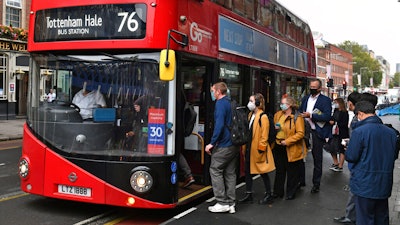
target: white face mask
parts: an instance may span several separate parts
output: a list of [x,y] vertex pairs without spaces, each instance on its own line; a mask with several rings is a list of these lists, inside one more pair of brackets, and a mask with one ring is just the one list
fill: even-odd
[[256,107],[255,103],[254,103],[250,101],[249,102],[247,105],[247,106],[250,111],[254,111],[254,110]]

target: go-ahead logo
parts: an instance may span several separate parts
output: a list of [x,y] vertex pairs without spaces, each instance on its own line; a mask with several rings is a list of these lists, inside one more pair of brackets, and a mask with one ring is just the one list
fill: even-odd
[[207,31],[203,30],[199,28],[197,23],[195,22],[193,22],[190,27],[190,36],[193,41],[201,43],[203,39],[204,38],[211,39],[211,33]]

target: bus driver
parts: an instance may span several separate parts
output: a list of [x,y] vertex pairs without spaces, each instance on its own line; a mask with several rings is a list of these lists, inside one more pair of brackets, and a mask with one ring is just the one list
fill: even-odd
[[99,89],[90,91],[90,93],[87,89],[87,82],[84,82],[83,89],[76,93],[74,97],[73,98],[72,102],[80,108],[80,116],[81,114],[83,120],[89,119],[93,118],[93,114],[92,112],[94,108],[102,107],[106,107],[106,102],[104,96],[101,94]]

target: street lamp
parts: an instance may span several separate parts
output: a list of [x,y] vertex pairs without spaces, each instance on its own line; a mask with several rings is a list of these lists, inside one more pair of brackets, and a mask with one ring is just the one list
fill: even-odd
[[373,86],[373,83],[374,73],[378,73],[382,71],[379,70],[375,70],[377,71],[372,71],[372,81],[371,86]]
[[11,73],[11,77],[14,78],[15,76],[18,80],[22,80],[23,79],[23,75],[26,73],[22,70],[21,69],[20,67],[19,69],[14,72]]
[[363,68],[365,70],[369,70],[368,67],[361,67],[360,70],[360,75],[358,80],[360,87],[361,90],[361,84],[362,72]]
[[52,75],[53,75],[53,71],[49,70],[44,70],[44,72],[40,75],[43,77],[48,81],[50,80]]

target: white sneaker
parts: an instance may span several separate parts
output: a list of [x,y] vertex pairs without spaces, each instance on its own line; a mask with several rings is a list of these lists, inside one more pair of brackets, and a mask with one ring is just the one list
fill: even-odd
[[218,203],[217,202],[214,206],[209,206],[208,209],[210,212],[216,213],[225,212],[230,212],[230,206],[228,205],[222,205]]
[[230,214],[234,214],[236,212],[235,207],[235,205],[233,205],[229,207],[229,212]]
[[343,172],[343,168],[337,167],[336,167],[332,169],[333,171],[338,172]]

